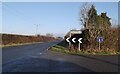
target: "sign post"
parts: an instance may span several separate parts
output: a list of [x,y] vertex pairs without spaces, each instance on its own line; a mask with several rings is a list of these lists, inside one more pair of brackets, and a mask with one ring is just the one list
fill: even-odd
[[78,51],[80,51],[80,42],[78,45]]
[[79,38],[78,41],[79,41],[78,45],[78,49],[80,52],[80,43],[83,43],[81,42],[82,38]]
[[99,51],[100,49],[100,41],[99,43]]
[[[69,42],[69,48],[71,48],[71,42]],[[71,32],[69,37],[70,39],[71,37]]]
[[99,51],[101,47],[101,45],[100,45],[103,40],[102,36],[98,36],[97,39],[97,40],[99,43]]

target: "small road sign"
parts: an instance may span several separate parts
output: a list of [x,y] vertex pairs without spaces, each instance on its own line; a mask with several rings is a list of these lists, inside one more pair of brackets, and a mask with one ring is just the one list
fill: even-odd
[[73,34],[81,34],[83,32],[79,30],[71,30],[70,33]]
[[99,51],[101,47],[100,48],[100,43],[104,42],[103,41],[103,37],[102,36],[98,36],[97,39],[97,40],[99,43]]
[[102,36],[98,36],[97,39],[97,41],[101,43],[102,41],[103,43],[103,37]]

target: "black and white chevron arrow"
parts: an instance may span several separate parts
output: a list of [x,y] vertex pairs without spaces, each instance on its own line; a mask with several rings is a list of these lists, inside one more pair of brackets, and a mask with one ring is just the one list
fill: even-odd
[[81,39],[82,41],[82,38],[80,38],[78,39],[79,43],[82,43]]
[[69,41],[70,37],[69,37],[65,40],[68,42],[71,42]]
[[82,38],[75,38],[77,37],[72,38],[68,37],[67,39],[66,37],[66,40],[69,44],[69,42],[72,43],[78,43],[76,42],[82,43],[81,39],[82,41]]

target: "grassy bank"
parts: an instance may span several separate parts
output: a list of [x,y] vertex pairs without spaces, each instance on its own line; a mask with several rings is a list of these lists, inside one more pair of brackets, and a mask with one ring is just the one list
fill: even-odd
[[69,51],[70,50],[66,47],[68,46],[63,42],[60,43],[54,46],[49,49],[50,50],[58,52],[60,52],[68,54],[81,55],[116,55],[120,54],[120,52],[115,51],[111,50],[113,51],[107,50],[90,50],[76,51],[75,50]]

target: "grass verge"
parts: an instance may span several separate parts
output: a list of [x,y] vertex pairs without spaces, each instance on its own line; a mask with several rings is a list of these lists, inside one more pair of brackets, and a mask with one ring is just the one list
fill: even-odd
[[65,44],[66,43],[62,42],[54,46],[49,49],[50,50],[58,52],[60,52],[68,54],[81,55],[116,55],[120,54],[120,52],[113,51],[105,50],[91,50],[77,51],[78,52],[74,51],[69,51],[69,50]]
[[0,45],[0,48],[2,48],[14,46],[18,46],[31,44],[38,43],[43,43],[41,42],[32,42],[30,43],[23,43],[11,44],[4,45]]

